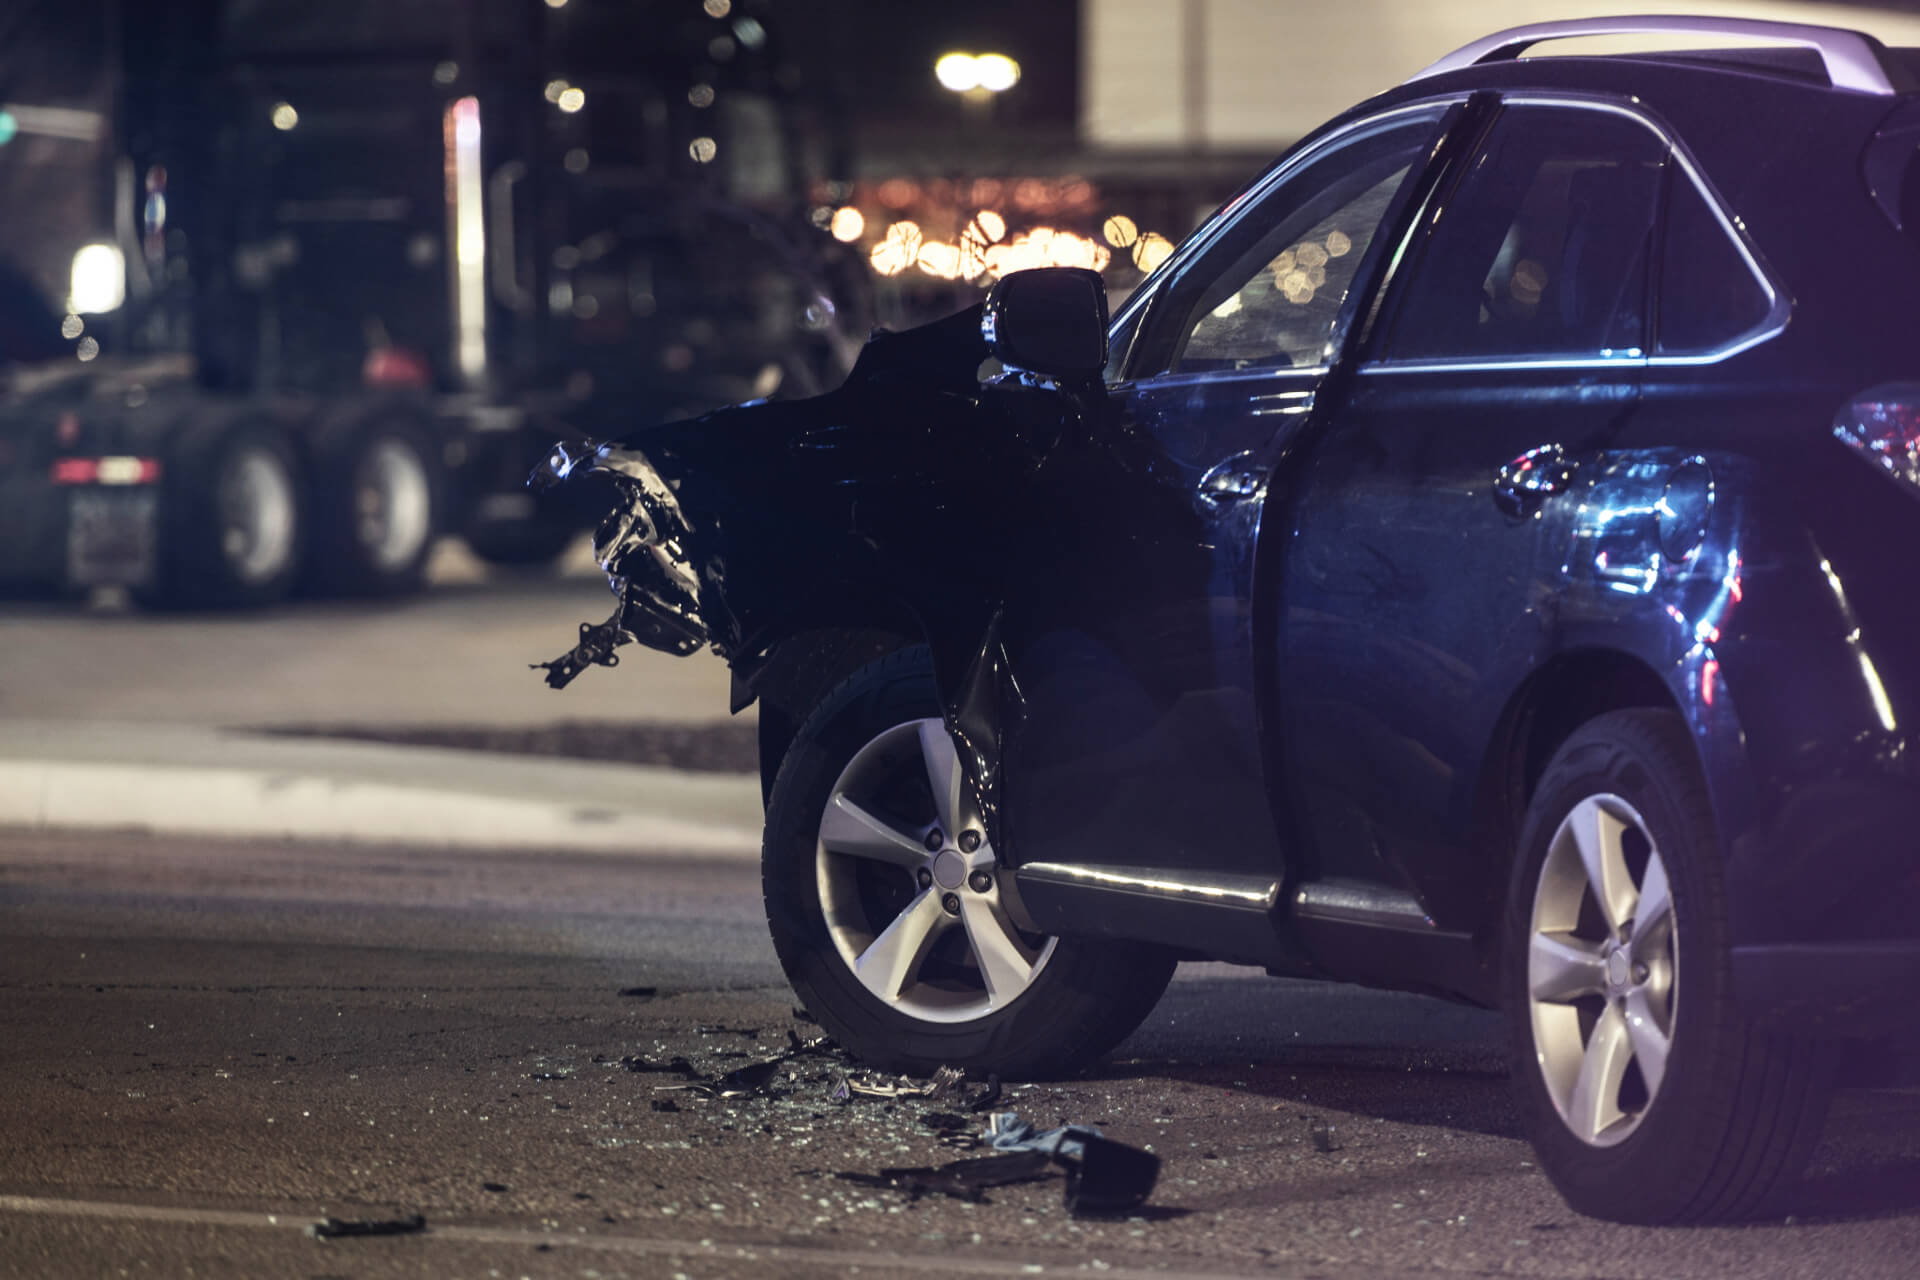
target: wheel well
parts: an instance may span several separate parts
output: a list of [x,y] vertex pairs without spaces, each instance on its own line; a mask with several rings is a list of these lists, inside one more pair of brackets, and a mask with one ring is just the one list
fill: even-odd
[[[758,740],[763,803],[769,798],[775,776],[790,744],[812,709],[856,670],[893,652],[919,642],[918,627],[908,628],[903,621],[867,626],[818,627],[792,632],[766,647],[765,656],[746,671],[746,683],[758,700]],[[736,664],[737,681],[743,664]]]
[[1500,720],[1481,773],[1477,800],[1478,822],[1484,848],[1497,851],[1486,880],[1488,922],[1497,919],[1505,892],[1506,874],[1534,790],[1556,751],[1581,725],[1604,713],[1635,707],[1678,709],[1662,678],[1640,660],[1619,651],[1593,649],[1559,654],[1536,672],[1514,694]]

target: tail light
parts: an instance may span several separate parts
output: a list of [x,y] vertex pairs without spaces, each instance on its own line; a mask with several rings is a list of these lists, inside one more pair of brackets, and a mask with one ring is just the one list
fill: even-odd
[[50,478],[55,485],[146,485],[158,482],[161,466],[157,459],[126,456],[107,456],[98,458],[70,457],[56,459],[52,464]]
[[1920,382],[1879,386],[1855,397],[1835,418],[1833,435],[1886,473],[1920,489]]

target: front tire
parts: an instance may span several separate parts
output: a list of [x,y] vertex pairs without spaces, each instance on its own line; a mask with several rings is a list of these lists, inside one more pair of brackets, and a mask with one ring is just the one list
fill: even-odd
[[1671,711],[1631,710],[1602,715],[1576,731],[1550,762],[1530,803],[1509,893],[1505,976],[1514,1079],[1525,1126],[1552,1181],[1574,1208],[1592,1216],[1640,1224],[1742,1218],[1755,1214],[1798,1175],[1821,1129],[1829,1080],[1826,1059],[1811,1042],[1762,1032],[1734,1007],[1719,842],[1685,725]]
[[804,1005],[843,1046],[865,1062],[890,1070],[923,1072],[948,1065],[1030,1079],[1071,1073],[1112,1048],[1149,1014],[1172,974],[1173,960],[1153,946],[1039,935],[1025,916],[1012,875],[1001,867],[962,785],[958,756],[940,717],[927,650],[915,647],[856,671],[812,713],[788,750],[769,799],[763,859],[763,891],[776,954]]

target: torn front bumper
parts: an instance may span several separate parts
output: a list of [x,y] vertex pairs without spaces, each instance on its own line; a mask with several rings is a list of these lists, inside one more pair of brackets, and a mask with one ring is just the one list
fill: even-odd
[[601,475],[610,479],[618,500],[595,533],[594,554],[618,602],[612,616],[605,623],[581,623],[579,643],[560,658],[534,666],[546,670],[548,686],[561,689],[589,665],[617,666],[617,648],[633,641],[683,657],[712,642],[703,599],[703,585],[691,551],[692,533],[673,490],[643,451],[615,444],[585,445],[556,444],[532,479],[536,488],[550,488],[581,475]]

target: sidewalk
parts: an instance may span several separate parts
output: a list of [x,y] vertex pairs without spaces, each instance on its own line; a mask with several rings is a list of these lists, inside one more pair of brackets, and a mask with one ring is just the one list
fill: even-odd
[[278,737],[196,725],[0,720],[0,825],[36,829],[136,829],[168,834],[337,840],[494,848],[517,847],[642,856],[692,853],[744,858],[758,855],[761,812],[757,777],[489,753]]

